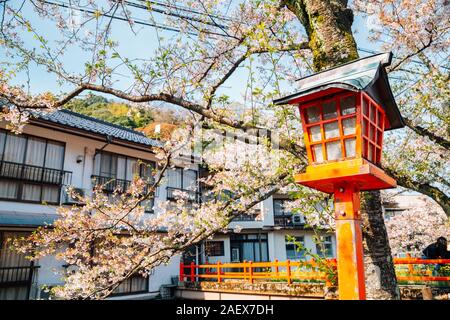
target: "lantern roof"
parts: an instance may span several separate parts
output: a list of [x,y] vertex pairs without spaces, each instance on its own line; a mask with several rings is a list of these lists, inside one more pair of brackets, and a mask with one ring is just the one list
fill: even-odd
[[310,98],[317,97],[317,93],[330,89],[341,89],[358,92],[364,92],[369,95],[372,99],[384,108],[390,125],[385,129],[388,130],[405,127],[404,121],[401,115],[390,87],[387,74],[385,67],[390,65],[392,60],[392,52],[387,52],[366,57],[317,73],[305,77],[297,80],[300,91],[282,98],[273,101],[275,105],[291,104],[308,101]]

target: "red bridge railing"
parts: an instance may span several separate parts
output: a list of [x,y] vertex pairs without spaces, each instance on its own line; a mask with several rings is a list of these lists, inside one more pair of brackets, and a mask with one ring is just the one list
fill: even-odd
[[[196,282],[205,279],[214,280],[221,283],[224,279],[236,279],[245,280],[252,283],[256,280],[276,280],[291,283],[294,281],[312,281],[329,282],[329,277],[327,273],[319,270],[319,263],[313,260],[307,261],[289,261],[291,260],[281,261],[276,260],[272,262],[257,262],[247,261],[240,263],[221,263],[220,261],[215,264],[207,264],[197,265],[193,262],[187,265],[180,263],[180,281],[187,281]],[[332,259],[326,262],[331,270],[335,269],[336,261]]]
[[[331,285],[333,280],[333,272],[336,273],[336,259],[329,259],[320,265],[317,261],[312,260],[308,261],[287,261],[257,262],[248,261],[237,263],[221,263],[220,261],[215,264],[202,264],[198,265],[193,262],[189,264],[180,263],[180,281],[189,281],[193,282],[204,281],[211,281],[222,282],[226,279],[235,279],[252,283],[256,280],[277,281],[286,282],[289,284],[293,282],[324,282],[328,285]],[[407,258],[394,258],[394,264],[396,268],[397,280],[400,282],[416,282],[423,283],[438,282],[441,284],[450,286],[450,259],[426,259],[406,257]],[[437,270],[436,265],[441,266],[441,271]],[[326,272],[323,268],[327,268]]]

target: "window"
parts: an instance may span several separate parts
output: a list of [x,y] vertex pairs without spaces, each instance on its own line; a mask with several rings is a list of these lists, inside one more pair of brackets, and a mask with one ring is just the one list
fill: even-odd
[[239,261],[253,261],[255,262],[268,261],[268,251],[267,234],[260,233],[262,234],[235,234],[231,235],[230,240],[230,244],[232,259],[237,259],[236,254],[240,255],[239,256]]
[[276,216],[282,216],[286,215],[291,216],[292,214],[291,212],[287,210],[286,206],[289,201],[291,201],[292,200],[284,199],[275,199],[273,200],[274,214]]
[[362,153],[363,157],[376,164],[379,164],[381,161],[381,156],[382,144],[385,120],[385,113],[383,109],[365,96],[363,96],[362,121],[362,140],[363,138]]
[[290,228],[304,228],[305,224],[305,220],[304,216],[298,213],[294,213],[290,211],[287,207],[288,203],[293,200],[287,199],[273,199],[274,215],[274,223],[276,226]]
[[119,180],[130,181],[136,176],[146,179],[150,182],[153,181],[153,177],[152,172],[155,167],[155,163],[154,162],[138,160],[139,159],[102,151],[95,156],[94,171],[94,175],[99,177],[112,178]]
[[61,186],[70,183],[70,173],[62,170],[64,162],[65,144],[60,142],[26,135],[15,135],[4,131],[0,131],[0,198],[4,199],[19,200],[30,202],[36,202],[59,203]]
[[236,247],[231,249],[231,262],[239,262],[240,260],[240,251],[238,247]]
[[180,190],[187,193],[190,201],[197,202],[200,200],[198,189],[198,182],[197,171],[189,169],[179,168],[174,168],[169,170],[167,175],[168,179],[167,186],[167,199],[172,200],[176,199],[175,191]]
[[286,258],[290,260],[300,260],[304,259],[305,255],[305,254],[304,250],[298,250],[301,248],[297,245],[300,244],[304,247],[304,236],[296,236],[294,241],[290,241],[292,237],[287,237],[285,238],[286,248]]
[[29,232],[14,232],[0,231],[0,300],[24,300],[29,299],[31,285],[35,268],[30,260],[26,259],[24,254],[20,254],[10,249],[10,243],[6,240],[19,237],[25,237],[29,235]]
[[316,246],[317,254],[323,257],[333,257],[334,255],[333,251],[332,238],[331,236],[323,236],[317,244],[316,242]]
[[224,256],[224,241],[209,241],[205,242],[205,253],[206,255],[211,257],[214,256]]
[[187,190],[197,190],[197,171],[189,169],[179,168],[174,168],[168,171],[168,186],[172,188],[182,189]]
[[[150,184],[153,183],[153,171],[156,166],[154,162],[148,161],[142,161],[134,158],[103,151],[96,154],[94,164],[94,174],[92,177],[95,183],[103,185],[104,191],[111,194],[113,192],[118,188],[122,191],[124,191],[129,187],[130,183],[135,176],[138,176],[142,178]],[[153,212],[154,198],[151,197],[141,203],[146,212]]]

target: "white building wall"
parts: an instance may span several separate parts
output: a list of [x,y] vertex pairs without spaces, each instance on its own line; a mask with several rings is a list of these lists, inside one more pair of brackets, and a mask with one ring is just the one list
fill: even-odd
[[263,222],[264,226],[273,226],[274,224],[274,214],[273,201],[273,197],[269,197],[269,198],[264,200],[261,204],[263,216]]
[[172,278],[178,278],[180,269],[179,268],[181,255],[177,255],[172,257],[167,265],[161,265],[155,268],[152,273],[149,277],[149,292],[159,292],[161,285],[166,284],[172,284]]
[[[282,230],[262,231],[260,232],[267,233],[267,239],[269,255],[269,260],[273,261],[276,259],[283,261],[287,260],[286,247],[286,236],[304,236],[304,245],[312,254],[317,254],[316,244],[314,240],[315,233],[311,230],[291,229],[280,229]],[[211,263],[217,263],[217,261],[225,262],[231,262],[230,237],[229,235],[215,235],[213,241],[224,241],[225,252],[224,256],[216,257],[208,257],[208,261]],[[321,235],[331,236],[333,252],[333,257],[336,257],[336,241],[333,233],[324,233]],[[240,233],[255,233],[255,230],[245,230]],[[311,257],[307,257],[309,260]]]
[[[273,238],[271,244],[273,244],[272,251],[269,246],[269,255],[271,260],[277,259],[280,261],[284,261],[287,259],[286,248],[286,236],[304,236],[304,246],[312,252],[310,253],[317,254],[316,245],[314,239],[314,232],[310,230],[280,230],[278,231],[274,231],[269,233],[269,239]],[[335,257],[336,253],[336,245],[335,238],[333,234],[325,234],[327,235],[331,235],[332,240],[333,254]],[[307,257],[308,260],[311,257]]]
[[63,284],[62,276],[66,270],[63,266],[63,262],[56,260],[55,256],[47,256],[40,259],[37,263],[40,267],[37,272],[37,277],[36,282],[38,287],[42,288],[43,285],[50,286],[55,286]]

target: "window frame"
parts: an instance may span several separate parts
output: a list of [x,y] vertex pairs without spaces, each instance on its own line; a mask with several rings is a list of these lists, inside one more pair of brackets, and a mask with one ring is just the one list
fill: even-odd
[[180,187],[177,187],[169,185],[169,181],[168,179],[167,187],[176,189],[192,191],[192,190],[185,189],[183,186],[184,185],[185,173],[185,172],[190,171],[195,172],[196,178],[195,177],[196,185],[196,190],[194,191],[198,192],[199,187],[198,185],[199,173],[197,170],[191,169],[186,169],[182,167],[176,166],[168,170],[180,170],[181,172],[181,174]]
[[[222,240],[209,240],[205,241],[205,255],[209,257],[214,257],[225,256],[225,242]],[[214,247],[217,246],[219,247]]]
[[[244,247],[243,248],[244,243],[252,243],[252,251],[255,257],[258,253],[258,258],[253,262],[265,262],[270,260],[269,255],[269,248],[268,233],[256,233],[236,234],[230,234],[230,258],[233,254],[233,249],[239,248],[239,260],[242,262]],[[263,244],[265,244],[266,249],[263,255],[263,253]],[[259,250],[256,250],[256,244],[259,244]],[[263,260],[263,256],[264,254],[268,260]]]
[[[94,170],[96,165],[96,157],[100,155],[106,154],[112,157],[115,156],[116,158],[116,171],[115,176],[111,175],[109,176],[101,175],[102,171],[101,163],[102,159],[99,159],[98,175],[95,171],[93,175],[105,178],[110,178],[118,180],[130,181],[134,178],[128,179],[127,175],[127,171],[125,167],[125,179],[117,178],[118,159],[121,157],[125,159],[125,164],[127,164],[128,159],[132,160],[136,160],[136,163],[139,164],[139,177],[143,178],[142,174],[143,170],[143,164],[147,165],[152,164],[153,170],[156,169],[156,162],[151,160],[137,158],[126,155],[113,152],[96,149],[95,153],[94,162]],[[111,169],[112,162],[113,161],[109,161],[109,166]],[[147,177],[150,178],[152,177]]]
[[[153,182],[153,176],[149,177],[142,177],[142,173],[144,169],[142,165],[151,165],[154,171],[157,167],[156,162],[151,160],[144,159],[144,160],[138,158],[125,155],[108,151],[96,149],[94,158],[93,171],[91,178],[96,177],[104,178],[108,178],[112,180],[118,180],[127,182],[131,182],[132,180],[125,179],[121,179],[117,178],[117,171],[115,174],[116,176],[103,176],[99,174],[103,172],[101,166],[102,161],[101,157],[99,160],[98,175],[96,171],[95,173],[96,167],[97,156],[101,156],[104,154],[110,155],[111,159],[115,156],[116,158],[116,172],[117,170],[119,157],[125,158],[125,166],[127,163],[128,159],[136,160],[136,164],[139,164],[139,177],[144,178],[150,178]],[[155,199],[156,195],[151,196],[142,201],[151,201],[151,209],[146,206],[144,208],[145,213],[155,213],[153,208],[155,204]],[[109,195],[113,193],[108,190],[104,190],[105,193]],[[125,178],[127,178],[127,171],[125,167]],[[109,166],[111,168],[112,161],[111,163],[110,161]],[[95,187],[95,185],[92,186]]]
[[[316,243],[316,253],[320,256],[325,258],[329,258],[334,256],[333,241],[333,239],[331,235],[327,235],[325,236],[321,236],[320,241],[322,242],[320,243]],[[328,251],[327,245],[329,245],[330,254],[326,254],[328,253],[326,251],[325,255],[322,251],[321,245],[323,245],[325,250]],[[329,240],[326,239],[330,238],[329,239]]]
[[[303,120],[302,123],[309,163],[319,164],[356,158],[360,155],[361,136],[358,132],[358,128],[360,121],[360,106],[361,102],[357,93],[351,92],[339,92],[339,93],[328,95],[318,99],[311,101],[299,105],[300,109],[300,113]],[[336,142],[339,141],[340,145],[342,158],[330,160],[328,160],[328,155],[326,145],[331,142]],[[355,97],[355,112],[345,115],[342,114],[341,105],[341,100],[350,97]],[[339,136],[326,139],[324,126],[329,123],[332,123],[337,122],[338,124]],[[324,104],[331,102],[332,100],[335,104],[337,116],[335,118],[325,119],[323,114]],[[351,118],[355,118],[355,133],[346,135],[344,135],[343,121]],[[307,117],[307,110],[315,107],[319,109],[319,120],[308,124]],[[347,151],[345,145],[345,140],[355,139],[355,156],[347,156]],[[310,128],[315,127],[320,125],[321,139],[317,141],[312,141]],[[313,148],[317,145],[321,146],[323,161],[317,161]]]
[[[66,142],[47,138],[26,133],[22,133],[21,136],[25,138],[25,143],[24,152],[21,161],[4,161],[5,153],[5,149],[7,141],[7,137],[11,135],[9,131],[4,129],[0,129],[6,136],[0,149],[2,151],[0,155],[0,169],[5,162],[26,166],[40,168],[44,171],[46,169],[63,172],[69,172],[64,170],[65,164],[66,146]],[[61,196],[63,183],[59,184],[55,184],[40,182],[27,181],[20,178],[18,179],[0,177],[0,180],[7,181],[16,181],[17,185],[17,193],[15,198],[0,198],[1,201],[7,201],[27,203],[32,203],[43,204],[43,186],[58,187],[57,202],[50,202],[46,201],[45,203],[56,205],[61,203]],[[44,160],[42,166],[26,164],[26,160],[29,142],[30,138],[40,139],[45,141]],[[62,151],[61,168],[58,169],[47,167],[47,151],[49,142],[62,146]],[[41,187],[39,200],[27,200],[23,199],[23,193],[24,185],[38,185]]]
[[[298,251],[297,250],[296,246],[293,242],[289,241],[288,240],[286,235],[285,237],[285,245],[286,255],[286,259],[293,260],[302,260],[306,257],[305,256],[304,250]],[[305,243],[305,236],[303,235],[299,236],[294,236],[296,242],[300,242],[304,247]],[[288,249],[288,246],[293,246],[294,255],[295,257],[293,258],[288,255],[288,251],[292,251],[292,249]],[[298,239],[302,238],[301,239],[301,240]]]

